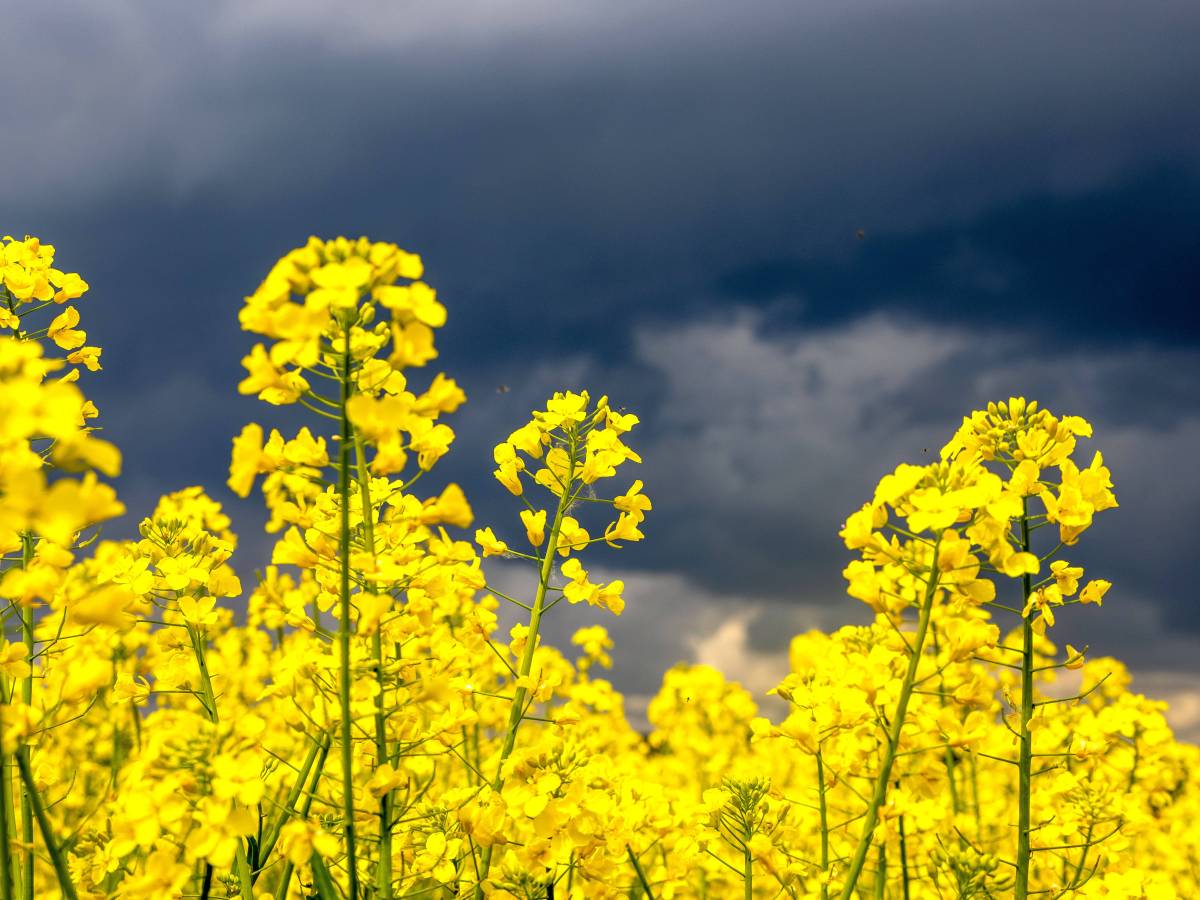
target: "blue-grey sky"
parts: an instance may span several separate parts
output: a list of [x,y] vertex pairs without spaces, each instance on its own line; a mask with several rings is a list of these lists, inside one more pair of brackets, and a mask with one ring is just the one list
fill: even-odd
[[419,252],[450,313],[438,366],[461,380],[471,401],[454,419],[461,437],[439,473],[462,482],[483,520],[516,530],[514,506],[490,479],[490,449],[551,389],[591,386],[640,414],[643,476],[656,507],[644,543],[604,560],[628,585],[629,611],[617,628],[622,686],[643,695],[677,657],[719,661],[757,687],[771,680],[791,632],[862,618],[842,587],[838,525],[895,463],[935,452],[965,412],[986,401],[1020,393],[1093,421],[1123,505],[1104,516],[1075,556],[1116,585],[1104,607],[1063,617],[1062,636],[1129,659],[1146,690],[1176,699],[1183,728],[1200,728],[1200,608],[1195,597],[1200,489],[1200,7],[1193,2],[773,2],[377,2],[326,4],[300,0],[184,2],[29,3],[4,13],[0,231],[42,235],[93,287],[81,310],[106,369],[87,381],[128,463],[118,486],[135,522],[161,492],[200,482],[228,503],[243,532],[242,568],[252,570],[265,546],[255,501],[235,501],[223,487],[230,438],[246,420],[287,421],[235,389],[250,336],[237,331],[236,310],[276,258],[311,235],[364,234]]

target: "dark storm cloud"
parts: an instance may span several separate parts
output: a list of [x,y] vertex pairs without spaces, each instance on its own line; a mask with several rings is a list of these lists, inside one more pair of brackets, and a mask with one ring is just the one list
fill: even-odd
[[[978,297],[1042,302],[1102,278],[1108,306],[1144,283],[1195,272],[1185,253],[1196,239],[1194,183],[1157,184],[1143,206],[1138,172],[1195,158],[1200,149],[1199,15],[1186,4],[1156,4],[1152,13],[1120,3],[963,7],[952,4],[797,4],[510,5],[504,14],[491,4],[364,5],[357,16],[330,17],[320,4],[248,3],[189,6],[153,4],[36,8],[11,23],[4,56],[11,60],[38,45],[37,84],[11,93],[5,112],[23,125],[7,149],[23,173],[8,190],[13,225],[46,222],[70,246],[96,245],[101,264],[136,245],[141,266],[119,270],[123,283],[142,275],[132,302],[146,304],[154,257],[166,270],[152,283],[204,312],[250,286],[272,257],[310,232],[370,231],[422,250],[439,285],[463,312],[462,343],[493,360],[558,340],[619,350],[623,334],[610,324],[648,311],[676,314],[710,301],[714,282],[740,299],[805,300],[815,317],[897,303],[936,313]],[[1132,202],[1138,235],[1123,267],[1111,259]],[[1093,272],[1100,246],[1109,265]],[[866,247],[851,239],[865,227]]]
[[816,323],[845,320],[878,308],[882,301],[951,322],[978,322],[999,327],[1027,329],[1032,342],[1126,341],[1132,334],[1171,344],[1195,342],[1200,336],[1200,309],[1196,291],[1200,280],[1200,179],[1194,171],[1181,167],[1139,173],[1101,189],[1065,196],[1044,192],[1027,194],[967,220],[906,233],[864,238],[855,252],[835,261],[825,257],[761,261],[722,275],[716,286],[727,297],[763,302],[782,297],[804,297],[804,320]]
[[[887,467],[940,442],[961,413],[993,397],[1024,391],[1094,419],[1118,477],[1123,525],[1098,530],[1095,556],[1125,585],[1145,643],[1181,667],[1193,644],[1164,641],[1167,628],[1194,635],[1200,624],[1187,593],[1200,482],[1190,465],[1197,449],[1200,252],[1200,9],[1193,2],[956,3],[361,3],[332,16],[326,4],[288,0],[183,5],[145,2],[30,5],[5,18],[0,54],[5,59],[2,230],[43,234],[95,287],[82,311],[93,338],[105,347],[105,372],[89,380],[112,438],[127,451],[122,496],[139,516],[162,490],[202,482],[221,495],[229,437],[248,419],[280,420],[234,391],[249,338],[237,330],[236,308],[276,257],[311,234],[366,233],[419,251],[451,312],[439,365],[462,380],[473,402],[456,417],[461,439],[441,471],[465,484],[485,519],[512,514],[502,490],[487,480],[490,450],[547,391],[570,385],[605,389],[643,415],[646,477],[657,507],[652,540],[621,555],[664,620],[715,623],[694,610],[743,606],[757,611],[739,625],[748,655],[832,607],[844,611],[836,527]],[[232,506],[244,533],[262,521],[249,502]],[[676,651],[703,645],[703,636],[679,630]],[[634,621],[625,639],[635,644],[654,624]],[[246,534],[247,559],[263,544]]]
[[[967,411],[1016,393],[1040,399],[1053,410],[1087,416],[1095,424],[1096,438],[1080,446],[1084,464],[1099,449],[1115,475],[1121,508],[1106,514],[1070,557],[1119,583],[1129,595],[1152,604],[1166,627],[1200,633],[1200,619],[1189,591],[1195,567],[1187,564],[1191,536],[1200,526],[1200,482],[1189,470],[1200,449],[1200,408],[1194,396],[1182,404],[1172,383],[1200,384],[1200,351],[1132,344],[1099,352],[1064,348],[1050,354],[1028,345],[1021,329],[988,332],[953,326],[920,324],[877,315],[835,328],[787,333],[764,328],[761,315],[744,314],[639,336],[641,361],[657,369],[667,385],[661,405],[648,416],[645,480],[659,490],[657,549],[712,589],[735,593],[748,590],[810,602],[842,602],[839,570],[848,557],[835,534],[842,520],[868,498],[875,481],[900,461],[919,462],[935,456]],[[1128,404],[1113,403],[1114,386],[1125,386]]]

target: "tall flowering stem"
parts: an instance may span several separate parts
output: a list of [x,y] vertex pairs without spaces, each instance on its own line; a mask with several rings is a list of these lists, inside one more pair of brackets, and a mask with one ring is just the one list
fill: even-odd
[[[1031,815],[1033,750],[1031,728],[1034,706],[1034,610],[1026,609],[1021,616],[1021,675],[1019,724],[1017,858],[1015,889],[1016,900],[1027,900],[1032,859],[1031,842]],[[1023,552],[1030,552],[1030,533],[1028,515],[1028,501],[1024,499],[1020,519],[1020,539]],[[1022,575],[1022,599],[1027,600],[1033,592],[1031,575],[1027,572]]]
[[[996,648],[1021,655],[1018,666],[1006,661],[1000,665],[1019,671],[1019,701],[1016,732],[1018,743],[1017,768],[1017,848],[1013,889],[1016,900],[1028,900],[1033,869],[1032,798],[1033,762],[1039,755],[1034,745],[1033,720],[1041,704],[1035,697],[1035,676],[1040,669],[1080,668],[1085,655],[1068,644],[1066,661],[1038,666],[1036,641],[1055,625],[1055,608],[1072,603],[1100,603],[1109,585],[1099,579],[1079,588],[1085,570],[1055,556],[1061,548],[1073,546],[1093,522],[1095,514],[1117,506],[1108,470],[1098,452],[1084,470],[1072,460],[1079,437],[1091,437],[1091,425],[1077,416],[1058,417],[1022,398],[1011,398],[1006,402],[995,403],[967,418],[949,446],[956,452],[978,453],[982,461],[993,463],[1007,476],[1004,491],[994,506],[1005,511],[1009,520],[1001,531],[992,527],[988,561],[997,572],[1020,578],[1023,607],[1015,609],[988,601],[998,609],[1020,614],[1020,648]],[[1031,533],[1035,527],[1058,524],[1059,545],[1041,558],[1032,552]],[[1030,498],[1037,498],[1046,511],[1037,525],[1031,524]],[[1093,821],[1081,846],[1085,856],[1093,841]],[[1049,559],[1049,574],[1035,581],[1034,577]],[[1055,703],[1082,699],[1067,697]],[[1057,469],[1057,481],[1048,476]]]
[[[13,862],[11,852],[12,842],[10,832],[13,811],[12,797],[13,764],[10,758],[11,754],[0,748],[0,900],[13,900]],[[6,678],[0,678],[0,694],[7,695],[9,688]],[[3,709],[0,707],[0,730],[4,727]]]
[[828,900],[829,892],[829,887],[827,878],[830,860],[828,809],[827,793],[824,764],[821,750],[818,746],[815,755],[818,786],[817,784],[820,825],[820,834],[821,900]]
[[[909,653],[909,660],[894,711],[891,717],[882,759],[863,823],[861,835],[849,864],[841,897],[844,900],[852,896],[873,842],[875,829],[879,819],[879,812],[886,800],[892,772],[923,652],[938,586],[939,574],[935,563],[925,575],[926,587],[919,611],[917,627]],[[936,560],[940,542],[935,544],[932,558]]]
[[[200,697],[208,718],[214,725],[219,724],[220,719],[216,694],[214,689],[207,659],[207,637],[202,629],[189,622],[186,628],[194,653],[200,677]],[[235,851],[234,873],[238,881],[243,900],[253,900],[253,880],[244,843],[239,838]],[[212,864],[205,864],[204,880],[210,883],[212,876]]]
[[[21,559],[12,571],[0,571],[4,597],[20,625],[23,661],[7,669],[5,698],[11,719],[0,754],[4,782],[0,839],[7,844],[0,856],[0,893],[6,898],[18,893],[27,900],[37,897],[34,835],[37,822],[63,896],[74,899],[76,893],[67,861],[32,773],[29,717],[35,714],[33,665],[40,654],[42,667],[58,640],[45,642],[36,654],[35,608],[48,602],[68,578],[73,552],[87,545],[80,533],[125,511],[110,487],[97,483],[95,469],[111,477],[119,473],[121,458],[115,446],[94,438],[87,420],[99,414],[76,385],[83,370],[99,371],[101,348],[88,345],[75,302],[90,288],[77,273],[66,273],[54,266],[55,247],[29,235],[20,241],[6,234],[0,241],[0,559],[19,546]],[[12,800],[13,761],[18,775],[22,855],[19,872],[11,851],[16,830]],[[38,320],[38,313],[63,306],[48,322]],[[52,713],[39,723],[41,732],[49,732],[54,725]],[[86,473],[78,481],[64,474],[68,471]]]
[[[21,835],[26,850],[23,856],[21,885],[23,900],[34,900],[34,856],[33,852],[34,824],[33,799],[30,795],[26,779],[20,779]],[[27,658],[32,659],[34,652],[33,609],[23,605],[20,610],[20,622]],[[22,567],[28,569],[33,559],[35,543],[34,535],[26,533],[22,535]],[[33,672],[30,666],[29,670],[21,682],[21,699],[27,708],[33,704]],[[29,761],[29,744],[22,743],[16,750],[16,760],[27,768]]]
[[[492,792],[502,795],[506,781],[506,767],[517,745],[518,732],[533,702],[541,697],[543,689],[534,666],[544,614],[561,600],[606,608],[617,615],[623,610],[622,581],[594,585],[575,555],[600,540],[614,546],[643,539],[639,527],[652,504],[641,492],[642,482],[636,481],[627,493],[611,500],[588,496],[589,501],[612,504],[618,514],[616,520],[608,524],[602,537],[592,538],[577,518],[569,513],[598,480],[614,476],[618,466],[627,461],[640,462],[640,458],[622,442],[622,435],[638,423],[637,417],[612,410],[603,396],[592,410],[588,393],[555,393],[544,410],[534,412],[532,420],[495,448],[496,478],[513,494],[524,498],[527,459],[543,461],[544,467],[532,474],[532,480],[557,498],[547,529],[547,512],[525,499],[527,507],[520,515],[533,554],[514,551],[488,528],[475,532],[484,556],[511,555],[535,565],[537,581],[531,605],[517,602],[529,614],[521,636],[524,643],[513,677],[513,691],[490,785]],[[481,897],[494,864],[494,846],[484,847],[478,867],[475,897]],[[555,557],[566,557],[558,571],[566,583],[555,584]]]
[[[564,488],[560,495],[546,543],[545,553],[540,562],[537,585],[533,602],[529,612],[525,647],[517,671],[517,679],[497,763],[496,772],[492,780],[492,789],[498,792],[502,790],[504,783],[504,768],[515,747],[518,730],[528,710],[529,689],[524,682],[529,678],[540,633],[541,623],[564,514],[572,501],[570,490],[574,488],[575,456],[576,450],[572,436],[568,451],[570,461]],[[477,896],[482,896],[482,884],[488,877],[492,864],[493,848],[487,847],[482,855]]]
[[530,676],[535,652],[539,638],[541,623],[564,514],[574,499],[569,492],[575,488],[576,448],[572,439],[568,446],[569,462],[566,480],[566,488],[560,496],[546,541],[546,548],[540,564],[538,581],[527,627],[526,644],[519,664],[517,684],[509,714],[503,742],[497,763],[497,771],[493,781],[493,789],[500,790],[503,785],[503,768],[514,748],[518,731],[527,711],[527,701],[530,691],[522,681]]
[[26,790],[32,812],[37,821],[61,891],[66,900],[77,900],[78,896],[73,884],[65,855],[57,837],[37,788],[27,757],[18,755],[17,760],[22,783]]
[[[273,517],[272,531],[288,525],[271,561],[301,567],[300,599],[278,619],[332,642],[336,717],[329,730],[339,738],[341,850],[346,877],[340,886],[350,897],[362,894],[364,844],[377,849],[370,892],[388,900],[396,888],[393,869],[396,789],[405,782],[402,757],[439,736],[398,725],[409,684],[415,691],[420,679],[399,677],[401,647],[431,616],[426,597],[448,605],[472,589],[457,569],[471,571],[470,558],[442,553],[456,562],[433,565],[429,544],[450,539],[432,528],[441,523],[467,526],[473,514],[457,486],[449,485],[441,497],[421,502],[406,492],[448,449],[454,433],[437,419],[466,400],[453,380],[438,374],[425,394],[413,394],[405,370],[436,358],[432,331],[445,323],[445,310],[421,280],[422,261],[392,244],[340,238],[324,242],[315,238],[280,259],[240,314],[244,328],[275,340],[269,349],[260,343],[243,361],[249,373],[238,389],[276,405],[296,403],[336,426],[337,455],[331,460],[324,440],[304,428],[290,441],[274,429],[267,440],[260,425],[247,425],[235,441],[228,485],[244,497],[258,475],[267,475],[262,487]],[[310,865],[340,880],[342,867],[327,868],[319,857],[330,852],[328,837],[306,815],[280,829],[279,846],[293,848],[294,839],[316,840]],[[360,734],[354,708],[357,688],[367,667],[354,664],[369,658],[374,680],[373,734]],[[376,798],[377,831],[369,835],[359,815],[359,791]],[[425,663],[462,657],[453,643],[432,649]],[[262,590],[273,601],[284,581],[275,573]],[[418,471],[402,480],[390,480],[415,458]],[[320,619],[332,606],[336,627],[330,635]],[[361,740],[373,744],[372,763],[359,750]],[[406,592],[419,598],[415,612],[405,607]],[[290,864],[305,862],[304,853],[291,849]],[[372,479],[384,481],[379,497],[372,497]],[[326,397],[319,388],[321,382],[337,385]],[[471,722],[448,719],[457,732]],[[375,526],[386,521],[381,541]],[[317,761],[316,785],[324,754]]]
[[352,393],[352,376],[351,326],[347,319],[344,328],[343,345],[341,349],[340,420],[340,441],[338,453],[339,537],[340,592],[338,628],[340,724],[344,830],[350,897],[359,897],[354,795],[351,693],[352,683],[351,658],[352,616],[350,583],[351,579],[351,558],[350,504],[352,495],[350,473],[353,444],[353,428],[349,417],[348,406]]
[[[387,731],[386,685],[385,680],[383,638],[377,628],[371,636],[371,648],[377,685],[374,722],[376,760],[382,764],[389,761],[389,745]],[[392,900],[392,799],[390,789],[380,795],[378,814],[380,823],[379,840],[380,844],[376,878],[376,889],[381,900]],[[371,495],[369,474],[364,447],[360,435],[354,434],[354,451],[363,517],[363,539],[365,551],[373,558],[376,553],[374,533],[374,505]]]

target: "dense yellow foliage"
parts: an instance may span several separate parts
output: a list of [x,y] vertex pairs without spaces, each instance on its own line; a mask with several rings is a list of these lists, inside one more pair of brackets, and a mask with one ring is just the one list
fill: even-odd
[[[568,649],[540,642],[541,621],[581,602],[621,614],[623,583],[592,581],[589,555],[641,540],[652,502],[628,472],[637,417],[586,393],[560,392],[494,448],[495,476],[515,498],[512,520],[477,528],[462,490],[422,491],[421,479],[448,450],[455,434],[443,420],[466,400],[451,377],[420,378],[447,312],[422,279],[421,259],[387,243],[314,239],[280,259],[240,311],[242,327],[264,339],[247,354],[241,392],[308,408],[311,424],[290,437],[251,423],[234,439],[229,487],[246,498],[259,478],[276,544],[249,587],[235,574],[229,516],[198,486],[163,496],[133,541],[100,541],[98,526],[125,511],[101,476],[117,474],[121,456],[91,428],[97,412],[78,387],[82,371],[100,368],[74,306],[88,284],[53,268],[53,247],[6,237],[0,247],[0,586],[6,632],[0,659],[0,897],[725,898],[1200,897],[1200,750],[1174,741],[1159,704],[1131,692],[1121,663],[1051,642],[1058,607],[1101,603],[1109,587],[1068,560],[1096,516],[1117,504],[1102,456],[1082,450],[1091,426],[1015,398],[970,415],[930,465],[900,465],[844,524],[849,594],[874,610],[874,624],[795,637],[789,675],[775,690],[790,711],[770,722],[743,688],[704,665],[671,668],[648,710],[648,734],[629,724],[621,696],[603,676],[612,644],[602,627],[581,628]],[[532,596],[508,597],[488,584],[486,557],[517,559],[536,575]],[[504,633],[497,623],[501,603],[517,609],[523,622]]]

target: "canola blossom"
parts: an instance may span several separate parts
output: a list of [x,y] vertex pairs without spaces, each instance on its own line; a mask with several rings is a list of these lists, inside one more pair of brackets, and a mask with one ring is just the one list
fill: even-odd
[[[54,267],[55,249],[36,238],[0,243],[0,567],[0,900],[16,898],[522,898],[1150,898],[1200,897],[1200,749],[1174,739],[1161,704],[1132,692],[1125,667],[1070,644],[1055,616],[1066,605],[1102,606],[1112,586],[1072,559],[1098,515],[1117,506],[1112,478],[1086,421],[1013,397],[966,416],[932,463],[898,465],[843,524],[847,593],[872,611],[872,624],[795,636],[788,675],[774,690],[786,711],[766,718],[750,692],[703,664],[669,667],[642,723],[632,722],[609,677],[614,643],[602,626],[579,627],[566,648],[542,640],[546,617],[574,617],[581,603],[620,616],[626,604],[624,583],[597,576],[653,522],[653,503],[637,471],[636,415],[583,389],[557,392],[480,461],[512,497],[512,516],[480,525],[459,485],[426,486],[455,439],[449,419],[467,398],[451,376],[427,373],[447,313],[414,253],[367,239],[310,240],[275,263],[238,315],[253,336],[239,390],[274,406],[301,406],[305,424],[293,433],[250,422],[233,438],[228,487],[241,499],[260,491],[274,541],[269,559],[241,560],[228,513],[199,486],[181,486],[144,513],[136,540],[105,540],[102,525],[126,512],[111,485],[122,456],[98,434],[99,414],[82,387],[101,365],[76,309],[89,284]],[[513,597],[488,580],[493,557],[529,568],[531,591]]]

